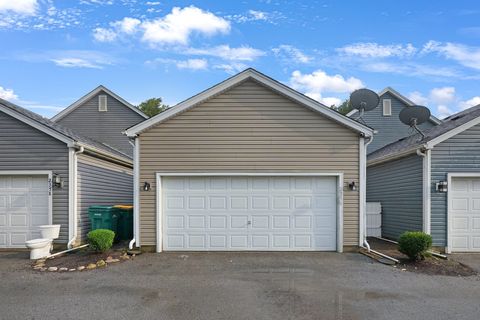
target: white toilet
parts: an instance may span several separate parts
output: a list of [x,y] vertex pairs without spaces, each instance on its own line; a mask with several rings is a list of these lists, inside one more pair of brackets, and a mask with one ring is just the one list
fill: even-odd
[[25,244],[28,249],[30,249],[30,259],[34,260],[43,258],[49,256],[51,251],[53,247],[53,240],[59,238],[60,225],[43,225],[39,226],[41,237],[40,239],[27,240]]

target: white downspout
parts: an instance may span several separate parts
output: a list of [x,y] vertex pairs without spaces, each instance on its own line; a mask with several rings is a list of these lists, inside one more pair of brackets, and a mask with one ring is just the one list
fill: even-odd
[[362,226],[363,230],[363,244],[366,248],[369,253],[371,250],[370,246],[367,240],[367,224],[366,219],[367,221],[366,212],[366,182],[367,176],[366,171],[367,167],[366,162],[367,162],[366,158],[367,148],[369,144],[373,141],[373,134],[368,141],[364,142],[363,153],[364,154],[360,156],[364,159],[362,165],[360,169],[360,180],[361,178],[360,187],[360,192],[361,214],[363,222]]
[[77,232],[78,234],[77,225],[77,210],[78,206],[77,201],[77,156],[85,151],[82,145],[77,152],[75,148],[70,148],[69,153],[69,216],[69,231],[70,239],[67,244],[67,248],[71,249],[77,238]]
[[140,189],[139,184],[139,175],[140,171],[139,162],[140,140],[136,136],[133,143],[134,149],[133,169],[134,173],[133,189],[134,205],[133,212],[134,216],[133,223],[133,239],[129,243],[129,250],[133,249],[134,243],[136,247],[140,247],[139,223],[139,198],[140,194],[139,193]]

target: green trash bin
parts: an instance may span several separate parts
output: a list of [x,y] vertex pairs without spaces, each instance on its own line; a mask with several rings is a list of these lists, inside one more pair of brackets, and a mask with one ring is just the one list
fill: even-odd
[[131,240],[133,237],[133,206],[129,205],[116,205],[111,209],[118,215],[118,228],[117,226],[119,240]]
[[90,220],[91,224],[91,230],[102,229],[108,229],[114,231],[117,239],[118,237],[117,233],[118,229],[118,213],[113,210],[112,206],[91,206],[88,210]]

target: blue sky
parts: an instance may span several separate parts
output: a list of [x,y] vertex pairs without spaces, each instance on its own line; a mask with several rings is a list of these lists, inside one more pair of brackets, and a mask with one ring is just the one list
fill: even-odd
[[149,97],[161,97],[171,105],[189,97],[248,67],[252,67],[328,105],[339,103],[353,90],[362,87],[380,90],[388,85],[420,104],[427,105],[434,114],[441,117],[480,103],[480,4],[476,1],[310,1],[305,2],[274,0],[252,1],[174,1],[100,0],[61,1],[49,0],[0,0],[0,96],[46,116],[51,116],[100,84],[105,85],[135,105]]

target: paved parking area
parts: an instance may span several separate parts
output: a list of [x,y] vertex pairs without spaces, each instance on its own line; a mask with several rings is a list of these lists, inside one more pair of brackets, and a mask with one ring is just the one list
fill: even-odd
[[461,278],[423,275],[410,273],[376,263],[359,254],[315,253],[192,253],[144,254],[131,261],[90,272],[68,273],[36,273],[26,268],[28,253],[0,253],[0,318],[5,319],[253,319],[471,319],[477,319],[480,311],[480,277]]

